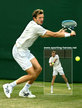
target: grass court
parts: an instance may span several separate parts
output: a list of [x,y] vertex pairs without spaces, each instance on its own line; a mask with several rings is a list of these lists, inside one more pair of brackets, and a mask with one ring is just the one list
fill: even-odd
[[10,99],[9,99],[4,95],[2,86],[3,84],[12,82],[12,80],[0,80],[0,108],[82,108],[82,85],[81,83],[77,83],[71,84],[71,88],[72,88],[70,91],[67,89],[66,84],[62,83],[55,83],[54,88],[54,93],[52,96],[50,93],[50,82],[37,82],[39,81],[34,82],[34,83],[31,87],[30,89],[34,95],[35,94],[37,97],[33,99],[32,99],[20,97],[18,95],[19,91],[21,90],[25,83],[18,85],[14,88],[13,92]]

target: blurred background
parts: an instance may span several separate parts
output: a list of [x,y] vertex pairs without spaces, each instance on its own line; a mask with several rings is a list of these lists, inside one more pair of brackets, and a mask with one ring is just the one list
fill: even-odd
[[[57,30],[61,29],[61,24],[62,20],[71,19],[76,21],[78,25],[76,29],[75,27],[76,34],[77,33],[76,37],[64,38],[40,38],[40,36],[30,49],[31,51],[35,56],[38,60],[42,67],[43,67],[43,53],[44,47],[58,47],[56,46],[63,47],[77,47],[77,49],[73,51],[73,82],[82,82],[82,77],[81,79],[82,73],[82,65],[81,67],[82,60],[81,60],[78,62],[75,61],[75,57],[79,55],[82,59],[82,29],[82,0],[41,0],[42,1],[34,0],[1,0],[0,3],[0,79],[16,79],[25,74],[26,74],[14,60],[12,56],[12,51],[13,45],[14,45],[16,40],[21,34],[26,26],[31,19],[32,21],[32,13],[35,9],[39,8],[44,10],[45,18],[43,26],[45,28],[54,31],[59,31]],[[39,81],[43,81],[43,74],[44,68],[43,69],[40,75],[37,80]]]

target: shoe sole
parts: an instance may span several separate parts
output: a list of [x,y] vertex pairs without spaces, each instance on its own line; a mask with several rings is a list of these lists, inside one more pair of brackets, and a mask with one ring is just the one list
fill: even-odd
[[36,98],[36,95],[35,97],[23,96],[19,95],[19,97],[21,97],[26,98],[24,97],[29,98]]
[[36,98],[36,96],[32,97],[28,96],[18,95],[21,97],[33,98]]
[[36,96],[32,97],[27,96],[29,97],[27,98],[36,98]]

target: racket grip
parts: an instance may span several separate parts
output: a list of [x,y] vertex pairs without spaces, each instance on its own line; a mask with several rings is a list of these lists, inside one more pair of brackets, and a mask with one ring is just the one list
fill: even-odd
[[71,28],[67,28],[71,31],[73,30]]

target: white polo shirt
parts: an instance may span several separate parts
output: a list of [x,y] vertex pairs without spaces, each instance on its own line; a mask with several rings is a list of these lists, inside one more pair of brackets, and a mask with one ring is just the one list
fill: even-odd
[[60,62],[58,54],[57,56],[56,54],[53,58],[53,56],[49,58],[49,63],[53,63],[55,59],[57,59],[53,66],[53,70],[57,69],[62,67]]
[[19,48],[26,50],[31,46],[32,46],[32,45],[39,36],[43,36],[46,32],[47,30],[40,25],[39,25],[34,21],[32,21],[34,20],[30,21],[21,35],[17,40],[16,42],[16,46]]

